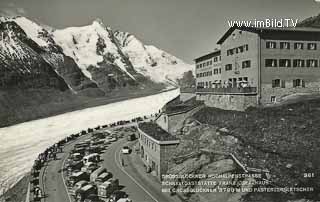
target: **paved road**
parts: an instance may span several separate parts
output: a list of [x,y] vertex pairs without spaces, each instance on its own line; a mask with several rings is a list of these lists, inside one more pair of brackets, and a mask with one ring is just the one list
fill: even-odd
[[[74,142],[65,146],[64,151],[64,153],[58,154],[57,159],[58,157],[58,160],[52,161],[49,162],[47,167],[46,168],[43,183],[43,188],[45,191],[46,196],[43,201],[48,202],[70,202],[70,199],[65,186],[64,181],[62,177],[62,169],[64,161],[67,159],[69,151],[72,150],[73,146],[76,142]],[[83,140],[83,138],[80,139]]]
[[[125,191],[134,202],[170,202],[166,196],[162,194],[160,189],[153,189],[154,185],[148,184],[148,182],[136,178],[140,175],[135,175],[131,172],[135,172],[134,171],[133,167],[129,166],[124,169],[120,164],[120,152],[123,145],[127,143],[127,141],[125,138],[113,143],[108,147],[106,151],[102,156],[103,160],[102,165],[107,168],[108,171],[112,172],[115,178],[119,179],[120,186],[123,186],[123,191]],[[46,170],[45,177],[43,183],[44,189],[47,197],[42,201],[49,202],[71,202],[71,199],[67,193],[61,171],[64,161],[67,159],[69,151],[73,148],[73,146],[76,142],[67,145],[64,149],[64,153],[58,155],[58,160],[52,161],[48,163]]]
[[121,167],[119,156],[122,146],[127,142],[126,139],[122,139],[117,142],[116,142],[109,146],[109,147],[102,157],[104,158],[103,166],[114,175],[115,178],[118,178],[121,186],[124,186],[123,191],[125,191],[134,202],[147,202],[160,201],[153,198],[153,195],[149,193],[145,190],[144,186],[148,186],[146,185],[141,185],[135,182],[135,180],[129,177],[125,171],[124,171],[122,165]]

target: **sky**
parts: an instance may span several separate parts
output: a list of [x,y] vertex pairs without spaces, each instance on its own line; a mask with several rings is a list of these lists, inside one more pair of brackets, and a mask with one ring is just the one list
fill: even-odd
[[94,19],[99,18],[108,26],[115,30],[119,30],[129,32],[133,34],[144,43],[150,45],[154,45],[170,53],[191,64],[193,63],[193,59],[197,57],[212,51],[217,47],[216,43],[221,36],[229,28],[227,20],[247,20],[273,18],[292,18],[300,21],[308,17],[314,16],[320,13],[320,3],[315,0],[0,0],[0,13],[7,15],[20,15],[25,16],[39,23],[48,25],[55,28],[60,29],[72,26],[81,26],[91,24]]

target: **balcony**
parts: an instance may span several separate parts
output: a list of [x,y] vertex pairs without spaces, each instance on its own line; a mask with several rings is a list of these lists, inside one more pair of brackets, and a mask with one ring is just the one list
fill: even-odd
[[252,95],[257,94],[257,87],[238,87],[214,88],[204,88],[198,87],[196,91],[196,93],[200,94],[204,93],[217,94],[233,94],[248,95]]

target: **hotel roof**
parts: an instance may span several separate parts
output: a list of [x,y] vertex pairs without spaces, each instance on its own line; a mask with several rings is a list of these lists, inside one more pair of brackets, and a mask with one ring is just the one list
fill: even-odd
[[320,30],[319,28],[309,27],[292,27],[282,28],[268,27],[270,28],[264,27],[239,27],[235,26],[230,28],[229,28],[225,34],[218,40],[217,44],[222,44],[231,34],[235,29],[252,32],[256,33],[261,34],[268,32],[271,33],[269,32],[277,33],[275,32],[294,33],[300,33],[302,32],[307,33],[311,33],[320,34]]
[[149,136],[158,141],[174,141],[179,140],[174,136],[163,129],[155,123],[153,122],[141,122],[143,123],[139,123],[138,128]]
[[196,62],[197,62],[209,59],[213,57],[221,55],[221,50],[216,50],[214,51],[199,57],[193,60]]

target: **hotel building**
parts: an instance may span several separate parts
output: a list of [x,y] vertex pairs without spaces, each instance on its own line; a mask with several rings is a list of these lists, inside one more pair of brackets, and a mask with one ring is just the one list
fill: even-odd
[[[208,85],[198,85],[203,81],[202,77],[197,77],[197,99],[204,100],[207,105],[226,109],[243,110],[250,106],[265,105],[271,104],[281,100],[284,97],[297,93],[319,93],[320,83],[320,29],[312,28],[258,28],[232,27],[217,41],[221,48],[221,74],[214,78],[207,78]],[[200,62],[205,56],[195,59],[197,75]],[[217,86],[209,85],[214,81],[221,80],[221,85]]]

